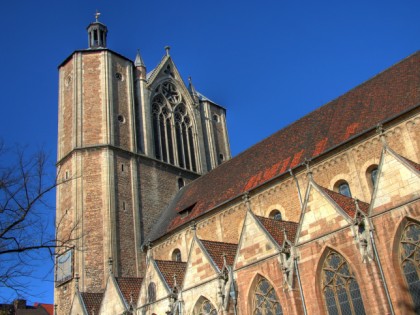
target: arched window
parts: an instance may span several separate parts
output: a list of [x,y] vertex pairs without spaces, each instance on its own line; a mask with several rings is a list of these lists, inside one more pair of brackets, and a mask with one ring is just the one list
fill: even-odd
[[326,307],[330,315],[336,314],[338,315],[351,314],[360,315],[365,314],[365,311],[358,284],[348,264],[344,258],[334,251],[330,251],[327,256],[323,264],[321,278],[322,292]]
[[154,282],[150,282],[148,288],[148,303],[152,303],[156,301],[156,286]]
[[349,185],[346,181],[342,180],[342,181],[337,182],[335,186],[335,190],[341,194],[348,197],[352,197],[351,191]]
[[178,189],[180,189],[184,187],[185,186],[185,182],[183,178],[178,178]]
[[378,165],[372,165],[368,167],[366,173],[366,177],[369,185],[371,189],[372,192],[377,182],[378,170]]
[[155,156],[159,160],[188,169],[193,171],[197,171],[196,156],[194,140],[195,139],[192,120],[188,112],[182,96],[173,82],[167,81],[159,85],[155,90],[155,94],[152,100],[152,110]]
[[255,288],[253,296],[253,306],[252,315],[266,315],[270,314],[277,315],[282,315],[283,311],[276,293],[274,289],[268,281],[264,278],[260,277]]
[[420,307],[420,227],[419,223],[409,222],[404,229],[402,235],[400,242],[400,262],[402,270],[405,276],[409,291],[413,300],[414,308],[419,315]]
[[282,220],[282,216],[280,211],[276,209],[275,209],[271,211],[269,215],[269,218],[273,219],[277,221],[281,221]]
[[181,262],[182,260],[181,253],[179,249],[178,248],[176,249],[172,252],[172,261],[174,261]]
[[193,315],[217,315],[218,313],[215,307],[214,306],[208,299],[201,297],[196,306],[194,309]]

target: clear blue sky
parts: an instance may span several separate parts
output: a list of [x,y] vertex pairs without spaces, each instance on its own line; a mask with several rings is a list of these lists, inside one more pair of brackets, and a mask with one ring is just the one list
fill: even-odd
[[[279,129],[366,80],[419,49],[420,43],[419,1],[345,1],[223,0],[201,1],[184,0],[122,1],[91,0],[55,1],[50,0],[7,1],[2,4],[0,14],[0,64],[2,71],[0,78],[0,136],[10,145],[17,143],[46,148],[55,160],[57,136],[57,102],[58,80],[57,66],[75,50],[87,47],[86,27],[93,19],[96,8],[102,13],[100,20],[108,26],[108,47],[132,60],[138,47],[149,70],[156,66],[163,55],[165,45],[171,45],[171,55],[185,80],[190,74],[198,91],[227,108],[232,153],[235,155]],[[53,303],[53,283],[35,280],[33,284],[33,293],[39,297],[28,299]]]

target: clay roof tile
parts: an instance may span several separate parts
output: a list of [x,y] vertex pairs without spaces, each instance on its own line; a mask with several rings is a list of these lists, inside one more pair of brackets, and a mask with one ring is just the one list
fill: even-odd
[[202,243],[211,257],[214,262],[221,271],[224,265],[223,254],[226,258],[226,262],[228,266],[232,266],[236,255],[238,244],[210,241],[205,240],[201,240]]
[[169,261],[159,260],[155,260],[156,263],[160,271],[169,287],[172,288],[174,287],[174,275],[175,275],[177,283],[177,285],[181,285],[183,281],[185,275],[186,267],[186,262]]

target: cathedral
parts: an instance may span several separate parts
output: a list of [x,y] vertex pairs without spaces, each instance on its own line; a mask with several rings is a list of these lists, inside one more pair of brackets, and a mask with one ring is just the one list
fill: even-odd
[[230,150],[225,109],[197,91],[191,79],[185,84],[171,56],[169,46],[157,67],[147,69],[139,51],[133,61],[107,48],[107,27],[97,19],[87,27],[88,48],[75,51],[59,65],[59,103],[57,173],[58,179],[56,220],[58,240],[69,240],[72,244],[56,251],[55,294],[56,314],[93,315],[106,314],[171,315],[324,314],[420,314],[420,52],[415,53],[346,93],[282,129],[232,159]]

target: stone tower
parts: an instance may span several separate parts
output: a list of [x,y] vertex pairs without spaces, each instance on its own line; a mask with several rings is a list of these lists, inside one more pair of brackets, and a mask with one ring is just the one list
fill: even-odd
[[83,292],[101,292],[104,288],[109,267],[116,276],[139,277],[144,271],[144,258],[141,248],[151,228],[163,210],[182,187],[231,157],[226,126],[226,112],[224,108],[216,104],[196,91],[190,79],[188,88],[184,83],[169,53],[169,46],[159,65],[148,73],[139,52],[133,61],[107,48],[107,27],[98,20],[98,13],[95,21],[88,26],[88,48],[74,51],[59,67],[58,178],[62,182],[57,189],[57,229],[58,239],[72,239],[71,247],[59,251],[57,258],[55,299],[59,314],[66,314],[76,286]]

